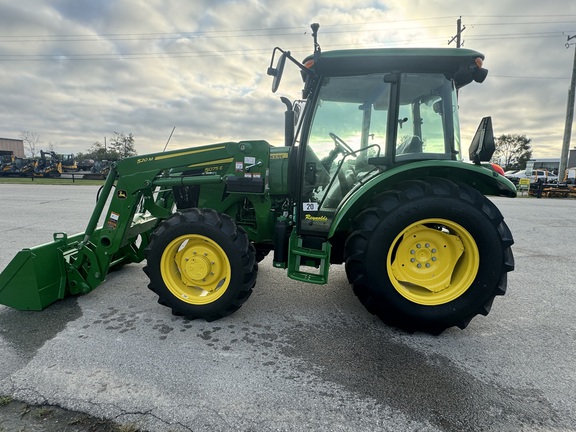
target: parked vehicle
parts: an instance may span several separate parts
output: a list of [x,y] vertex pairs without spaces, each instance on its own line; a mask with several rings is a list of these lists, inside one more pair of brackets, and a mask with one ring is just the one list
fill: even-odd
[[499,210],[485,195],[516,196],[516,187],[489,164],[495,147],[490,117],[482,120],[468,152],[472,163],[463,162],[459,136],[457,89],[486,78],[482,54],[469,49],[372,49],[321,51],[317,40],[318,24],[313,25],[314,53],[300,62],[282,48],[274,48],[268,74],[273,77],[272,92],[278,89],[287,61],[297,66],[302,77],[304,105],[281,97],[285,107],[285,145],[276,148],[263,140],[228,142],[127,158],[113,162],[85,232],[74,235],[55,233],[53,242],[20,251],[0,276],[0,303],[21,310],[40,310],[69,295],[86,294],[103,282],[109,270],[131,262],[147,261],[144,270],[159,301],[177,315],[211,321],[234,313],[250,296],[257,280],[258,262],[273,250],[273,267],[285,269],[289,278],[314,284],[327,284],[331,264],[344,264],[348,278],[361,304],[388,324],[407,330],[437,334],[449,327],[465,328],[475,315],[487,315],[496,296],[505,294],[508,273],[514,269],[513,238]]
[[553,174],[546,170],[536,169],[538,170],[532,170],[530,175],[526,176],[530,179],[530,183],[554,183],[558,181],[558,176]]
[[62,164],[59,156],[53,151],[46,152],[42,150],[40,152],[41,155],[39,159],[37,159],[34,167],[32,173],[33,177],[60,177],[62,173]]
[[74,154],[60,154],[58,156],[61,162],[62,170],[64,172],[75,172],[79,171],[79,168]]
[[95,161],[92,159],[84,159],[77,163],[78,169],[80,171],[91,171],[91,170],[94,165]]

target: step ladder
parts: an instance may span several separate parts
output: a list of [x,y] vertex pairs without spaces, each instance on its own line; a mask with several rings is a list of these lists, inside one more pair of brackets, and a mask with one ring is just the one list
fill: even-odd
[[327,284],[330,262],[331,244],[327,241],[322,243],[321,249],[303,247],[303,239],[293,230],[290,236],[289,243],[288,272],[288,277],[299,281],[317,284]]

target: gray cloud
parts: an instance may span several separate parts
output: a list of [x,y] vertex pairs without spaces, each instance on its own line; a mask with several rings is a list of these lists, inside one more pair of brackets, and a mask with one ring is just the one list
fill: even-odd
[[0,102],[0,136],[17,138],[22,129],[39,134],[45,144],[52,142],[61,153],[82,151],[116,131],[134,134],[139,154],[161,150],[173,126],[177,127],[169,147],[173,148],[244,139],[265,139],[278,144],[282,142],[283,105],[277,100],[280,95],[299,98],[301,85],[296,68],[288,69],[278,95],[270,94],[270,79],[265,73],[273,47],[282,46],[302,58],[311,51],[310,22],[321,22],[320,41],[324,49],[399,46],[445,46],[454,33],[456,18],[461,15],[466,28],[463,37],[466,47],[484,52],[490,73],[485,83],[464,88],[460,100],[463,143],[469,142],[482,115],[492,115],[496,134],[521,133],[532,138],[536,157],[558,157],[563,133],[568,88],[574,49],[565,49],[566,34],[576,34],[576,3],[561,0],[539,1],[486,0],[481,4],[451,0],[382,1],[372,0],[342,0],[301,2],[297,8],[285,1],[242,1],[108,0],[96,2],[85,0],[22,1],[0,5],[0,88],[3,96]]

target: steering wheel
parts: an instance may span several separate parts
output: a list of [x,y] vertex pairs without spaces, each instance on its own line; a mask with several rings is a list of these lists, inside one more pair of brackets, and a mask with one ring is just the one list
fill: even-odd
[[345,155],[349,154],[354,153],[354,150],[342,139],[338,136],[332,132],[330,132],[329,135],[330,137],[334,142],[337,150],[341,152]]

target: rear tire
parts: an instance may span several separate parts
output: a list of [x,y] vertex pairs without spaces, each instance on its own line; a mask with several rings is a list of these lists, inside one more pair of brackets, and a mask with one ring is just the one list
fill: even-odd
[[184,212],[175,214],[161,223],[151,236],[149,245],[145,251],[147,262],[144,270],[150,279],[149,288],[157,294],[159,303],[171,308],[174,314],[184,316],[190,319],[202,318],[211,321],[230,315],[238,309],[249,297],[255,284],[258,269],[255,259],[255,250],[244,230],[236,225],[235,221],[228,216],[209,209],[190,209]]
[[440,178],[431,178],[424,181],[415,180],[399,183],[394,189],[376,196],[367,208],[357,216],[345,246],[346,273],[355,293],[367,309],[388,324],[410,332],[417,331],[439,334],[447,328],[457,326],[463,330],[476,314],[488,315],[494,298],[505,293],[507,284],[507,273],[515,268],[511,247],[513,243],[512,236],[499,211],[493,203],[473,188]]

